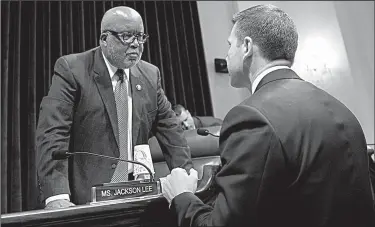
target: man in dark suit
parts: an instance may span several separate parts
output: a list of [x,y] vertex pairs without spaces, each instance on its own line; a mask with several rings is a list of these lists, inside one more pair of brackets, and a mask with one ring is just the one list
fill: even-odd
[[132,147],[141,144],[147,144],[149,138],[154,135],[158,140],[163,151],[167,163],[170,169],[180,167],[189,170],[192,166],[190,151],[188,147],[181,128],[161,86],[161,76],[157,67],[140,59],[148,36],[144,33],[143,22],[138,12],[128,7],[115,7],[106,12],[101,23],[100,47],[81,53],[64,56],[58,59],[55,65],[51,86],[48,95],[42,99],[37,130],[38,174],[41,200],[45,202],[47,208],[67,207],[76,204],[84,204],[90,201],[91,187],[96,184],[131,180],[133,168],[132,164],[84,155],[73,156],[70,160],[52,160],[51,153],[57,150],[68,150],[72,152],[83,151],[129,159],[133,158]]
[[177,118],[180,122],[184,130],[188,130],[200,128],[205,127],[217,126],[221,126],[223,122],[222,120],[211,116],[192,116],[190,112],[185,107],[180,104],[178,104],[173,107],[173,109],[176,114]]
[[374,203],[370,181],[365,137],[359,122],[347,107],[326,92],[303,80],[290,68],[293,63],[298,41],[297,30],[291,18],[279,8],[269,5],[260,5],[245,10],[235,15],[233,19],[234,25],[228,40],[230,46],[227,57],[228,67],[232,87],[248,87],[252,96],[230,110],[224,120],[220,135],[220,147],[222,167],[215,177],[218,194],[213,206],[206,205],[194,195],[196,179],[195,174],[188,175],[184,170],[176,168],[162,182],[164,195],[170,202],[172,211],[176,213],[179,226],[242,226],[273,227],[277,226],[300,227],[371,227],[375,226],[374,217]]

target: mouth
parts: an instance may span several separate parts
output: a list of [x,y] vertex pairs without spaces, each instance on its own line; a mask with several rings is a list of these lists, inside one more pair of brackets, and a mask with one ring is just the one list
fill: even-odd
[[132,57],[138,57],[139,54],[135,52],[130,52],[132,53],[128,53],[125,55]]

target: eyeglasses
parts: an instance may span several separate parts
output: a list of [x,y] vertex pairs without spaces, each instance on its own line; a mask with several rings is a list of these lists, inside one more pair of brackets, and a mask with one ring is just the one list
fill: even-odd
[[104,33],[109,33],[115,36],[117,39],[126,44],[130,44],[134,42],[134,41],[136,37],[139,44],[144,44],[149,36],[149,35],[142,33],[135,34],[127,32],[119,33],[113,31],[108,30],[103,32]]

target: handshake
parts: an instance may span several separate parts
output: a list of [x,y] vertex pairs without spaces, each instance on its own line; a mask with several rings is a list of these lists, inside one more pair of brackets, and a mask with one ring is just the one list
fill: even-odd
[[160,178],[160,180],[162,191],[163,196],[167,199],[168,203],[170,204],[174,197],[175,197],[182,193],[187,192],[195,193],[197,189],[198,174],[196,170],[192,168],[190,170],[190,174],[188,174],[186,170],[181,168],[174,168],[176,169],[172,169],[171,173],[165,177],[164,178]]
[[[195,193],[197,189],[198,175],[197,171],[191,167],[189,175],[186,170],[181,168],[176,168],[171,171],[171,173],[165,177],[159,179],[160,181],[162,194],[167,200],[169,204],[170,204],[174,197],[175,197],[182,193],[187,192]],[[67,198],[59,198],[49,202],[47,202],[45,209],[54,209],[70,207],[76,205],[69,201],[69,198],[67,194]]]

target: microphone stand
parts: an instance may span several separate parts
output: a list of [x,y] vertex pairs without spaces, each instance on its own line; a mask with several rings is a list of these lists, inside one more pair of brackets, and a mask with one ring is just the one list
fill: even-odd
[[110,183],[104,183],[95,185],[91,187],[91,203],[95,203],[119,199],[128,199],[138,197],[150,196],[154,196],[161,193],[161,185],[160,181],[155,181],[155,178],[152,172],[148,166],[140,162],[122,159],[114,157],[108,156],[87,152],[70,152],[62,150],[52,152],[52,159],[57,160],[61,160],[69,158],[70,156],[78,154],[89,155],[115,160],[128,162],[141,165],[146,168],[150,175],[151,180],[133,181]]
[[123,161],[141,165],[146,168],[150,175],[151,181],[154,182],[154,174],[153,176],[152,172],[149,167],[144,164],[143,163],[129,160],[124,160],[122,159],[109,156],[102,155],[88,152],[75,152],[73,153],[69,152],[65,152],[66,155],[68,155],[68,157],[72,155],[79,154],[92,155],[94,156],[106,158],[119,161]]

